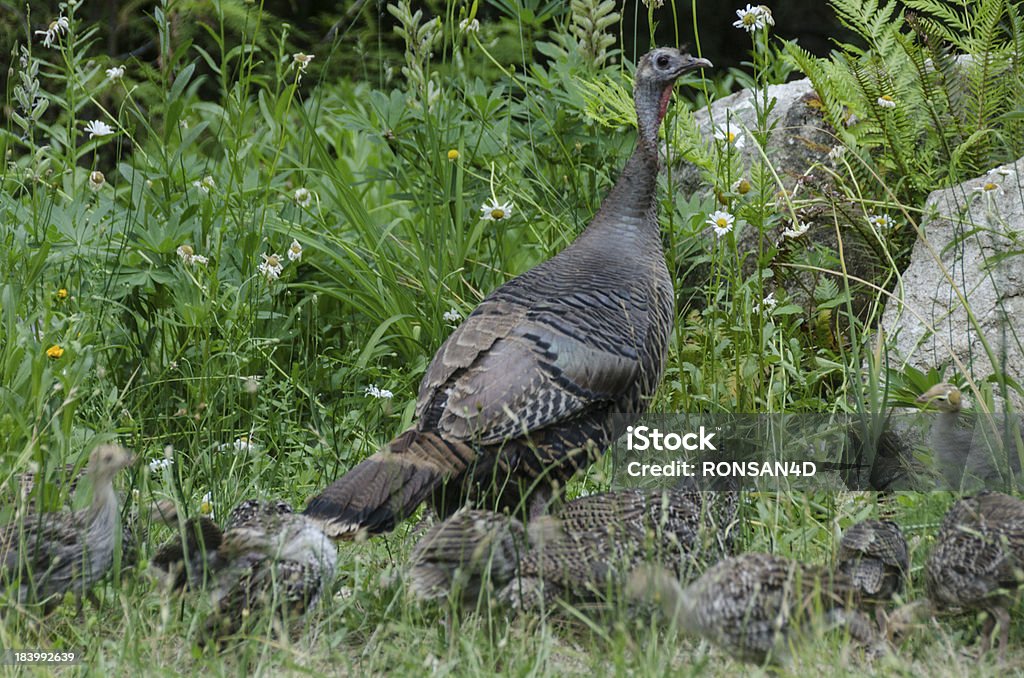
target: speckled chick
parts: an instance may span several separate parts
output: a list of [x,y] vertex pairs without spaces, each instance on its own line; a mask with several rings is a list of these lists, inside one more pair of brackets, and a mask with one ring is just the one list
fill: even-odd
[[132,462],[129,452],[115,445],[102,445],[92,452],[88,466],[88,473],[93,484],[93,498],[90,506],[82,510],[39,514],[29,513],[0,528],[0,586],[18,602],[42,602],[72,590],[80,600],[110,568],[113,562],[118,533],[122,531],[117,495],[113,487],[113,480],[117,473]]
[[982,654],[990,649],[993,630],[999,626],[999,657],[1005,660],[1010,622],[1009,608],[1012,602],[1012,593],[1024,584],[1024,502],[1008,495],[995,492],[986,492],[956,502],[947,513],[925,565],[926,589],[935,612],[986,610],[989,614],[983,630]]
[[417,543],[410,557],[409,579],[411,592],[422,600],[443,599],[456,592],[463,605],[474,605],[483,590],[504,586],[513,578],[526,547],[526,529],[521,522],[507,515],[489,511],[462,509],[446,520],[431,527]]
[[272,608],[283,617],[301,617],[312,607],[330,584],[337,562],[336,548],[316,523],[301,514],[295,514],[286,503],[250,500],[242,504],[232,512],[211,564],[213,570],[211,596],[214,611],[207,623],[207,630],[214,635],[232,633],[240,629],[246,618],[258,610]]
[[837,557],[836,569],[848,576],[859,590],[861,599],[875,606],[877,620],[880,628],[884,629],[885,625],[883,608],[895,595],[903,591],[910,565],[908,545],[901,529],[893,521],[872,519],[859,522],[849,527],[844,533],[840,541]]
[[779,556],[761,553],[748,553],[721,561],[684,589],[665,570],[639,569],[629,584],[628,591],[632,597],[660,601],[666,613],[686,632],[703,637],[737,659],[754,663],[783,663],[788,659],[790,645],[812,629],[843,624],[854,638],[867,643],[876,641],[871,622],[854,607],[859,590],[846,575],[807,565]]

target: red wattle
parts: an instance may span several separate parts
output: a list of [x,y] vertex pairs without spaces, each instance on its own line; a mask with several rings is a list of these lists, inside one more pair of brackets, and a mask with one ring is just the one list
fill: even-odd
[[666,113],[668,104],[670,100],[673,89],[671,85],[668,85],[664,90],[661,96],[660,101],[658,119],[659,126]]

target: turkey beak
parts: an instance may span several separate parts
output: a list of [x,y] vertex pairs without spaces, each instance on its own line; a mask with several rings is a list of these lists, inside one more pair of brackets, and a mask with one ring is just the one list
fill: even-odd
[[691,57],[689,61],[684,68],[684,72],[697,69],[706,68],[710,69],[714,67],[712,63],[708,60],[703,58],[695,58]]

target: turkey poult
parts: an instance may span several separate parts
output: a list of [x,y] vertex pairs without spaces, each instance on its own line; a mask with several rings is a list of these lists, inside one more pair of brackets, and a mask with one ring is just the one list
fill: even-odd
[[1010,622],[1009,609],[1014,591],[1024,585],[1024,501],[998,492],[986,492],[956,502],[945,516],[934,546],[925,564],[926,588],[933,610],[939,612],[954,610],[987,611],[988,617],[983,628],[982,654],[990,650],[993,631],[998,623],[1000,661],[1005,660]]
[[483,300],[437,351],[421,382],[416,407],[418,422],[312,499],[304,513],[320,521],[332,539],[387,532],[428,499],[443,519],[470,500],[479,507],[520,510],[532,516],[541,512],[554,489],[596,458],[647,405],[661,377],[674,314],[672,282],[667,270],[657,216],[658,132],[675,82],[683,73],[712,64],[672,48],[658,48],[643,56],[636,69],[634,92],[639,131],[638,145],[603,204],[581,235],[558,255],[502,285]]
[[549,605],[556,599],[575,601],[601,601],[615,595],[626,583],[628,575],[641,563],[657,563],[684,581],[690,581],[712,564],[731,554],[738,493],[666,490],[624,490],[586,496],[568,503],[553,515],[540,517],[530,522],[528,531],[531,546],[523,555],[516,577],[499,594],[501,601],[515,609],[530,609]]
[[196,588],[209,587],[213,610],[206,626],[207,633],[217,636],[236,632],[253,611],[270,608],[288,617],[300,617],[318,600],[333,576],[337,558],[335,547],[315,523],[304,516],[293,513],[291,506],[282,501],[246,500],[232,511],[222,534],[206,517],[188,521],[183,526],[184,542],[180,535],[161,547],[153,561],[153,567],[163,572],[169,586]]
[[917,402],[933,406],[938,412],[929,435],[928,442],[935,455],[935,462],[950,488],[973,490],[1006,486],[1010,476],[1020,479],[1021,471],[1020,459],[1010,436],[1005,435],[1005,427],[997,425],[990,435],[984,435],[988,427],[984,419],[978,420],[979,431],[958,427],[963,403],[962,393],[955,385],[940,382],[917,398]]
[[300,514],[293,513],[291,507],[283,502],[248,501],[236,508],[216,554],[219,561],[212,592],[214,615],[207,626],[214,633],[231,633],[239,629],[250,611],[275,605],[283,613],[299,617],[310,609],[329,586],[336,568],[337,556],[335,547],[317,524]]
[[445,520],[431,527],[417,543],[410,556],[409,580],[411,592],[421,600],[444,599],[457,592],[462,605],[472,606],[483,591],[501,587],[513,579],[526,546],[526,530],[520,521],[507,515],[483,510],[461,509]]
[[674,576],[659,568],[640,568],[629,582],[628,592],[631,598],[660,602],[665,612],[684,632],[703,637],[737,659],[754,663],[784,663],[788,658],[791,643],[814,628],[845,625],[852,637],[877,649],[871,622],[855,606],[859,590],[846,575],[807,565],[783,557],[761,553],[748,553],[720,561],[684,590]]
[[52,598],[73,590],[79,601],[113,565],[116,538],[121,529],[117,495],[112,487],[115,474],[133,461],[127,450],[114,445],[104,445],[95,449],[90,456],[87,472],[93,484],[93,498],[89,507],[77,511],[26,515],[0,528],[0,586],[19,603],[39,602],[56,603]]
[[836,569],[847,576],[859,590],[861,599],[874,604],[879,629],[886,630],[884,607],[897,593],[902,593],[909,570],[909,554],[907,542],[899,526],[889,520],[865,520],[851,526],[844,532],[839,545]]
[[525,527],[513,517],[488,511],[464,509],[430,529],[415,547],[410,560],[411,591],[422,599],[447,597],[453,589],[461,592],[462,604],[472,604],[485,587],[498,591],[498,600],[514,609],[530,609],[551,604],[559,598],[575,601],[604,600],[624,584],[628,575],[640,562],[655,562],[688,580],[731,551],[733,519],[736,508],[736,493],[626,490],[585,496],[565,504],[552,515],[539,516]]
[[[211,569],[210,564],[223,540],[223,534],[219,526],[208,516],[196,516],[185,521],[180,527],[180,533],[160,546],[151,559],[149,572],[161,579],[166,589],[202,588]],[[173,503],[162,501],[153,506],[151,512],[152,519],[178,529],[178,515]]]

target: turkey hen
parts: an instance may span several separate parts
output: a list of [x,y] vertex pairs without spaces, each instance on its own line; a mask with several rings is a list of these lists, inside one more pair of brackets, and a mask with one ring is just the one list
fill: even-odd
[[113,445],[104,445],[95,449],[90,456],[87,473],[93,484],[93,495],[90,507],[77,511],[39,514],[29,513],[0,528],[0,589],[4,589],[18,602],[46,602],[48,607],[54,604],[54,598],[70,590],[74,592],[79,601],[112,566],[118,532],[122,531],[117,495],[113,487],[113,480],[116,474],[131,463],[132,458],[126,450]]
[[1007,645],[1013,592],[1024,585],[1024,502],[1008,495],[995,492],[986,492],[956,502],[945,516],[934,546],[925,564],[926,589],[933,609],[937,611],[961,610],[986,610],[989,614],[983,630],[982,654],[990,650],[992,633],[999,624],[999,658],[1004,661]]
[[304,513],[320,521],[332,539],[387,532],[428,499],[442,518],[450,515],[470,500],[477,506],[536,514],[557,486],[594,460],[647,405],[663,372],[668,339],[673,323],[673,288],[665,262],[657,215],[658,131],[675,82],[684,72],[712,65],[672,48],[658,48],[643,56],[636,69],[634,95],[639,131],[638,145],[597,214],[577,239],[558,255],[502,285],[485,298],[437,351],[420,385],[416,409],[417,423],[340,478],[310,502]]

